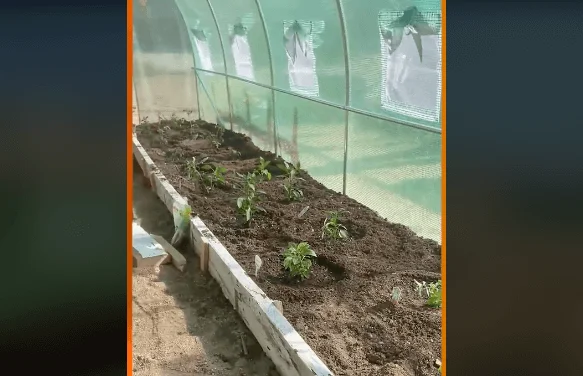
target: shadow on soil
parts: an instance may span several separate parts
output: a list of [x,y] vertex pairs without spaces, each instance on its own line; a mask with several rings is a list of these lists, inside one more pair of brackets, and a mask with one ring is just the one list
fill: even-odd
[[[176,304],[184,313],[188,334],[196,337],[203,347],[212,370],[207,374],[203,374],[199,376],[275,376],[279,375],[252,334],[223,295],[219,285],[209,276],[204,276],[198,267],[199,261],[190,247],[183,245],[179,250],[187,259],[186,270],[182,273],[170,265],[161,265],[158,279],[165,284],[167,294],[173,297]],[[164,205],[146,185],[139,166],[134,166],[134,203],[135,213],[140,220],[141,226],[148,232],[162,236],[169,242],[173,234],[173,218]],[[174,362],[179,365],[189,361],[189,356],[185,355],[182,359],[171,361],[169,365],[171,369]],[[163,372],[164,376],[183,374],[168,370]],[[247,354],[244,354],[242,342],[244,340]]]

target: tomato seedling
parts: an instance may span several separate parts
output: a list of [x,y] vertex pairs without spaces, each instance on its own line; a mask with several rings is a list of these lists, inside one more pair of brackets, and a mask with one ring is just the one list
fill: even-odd
[[299,161],[296,165],[294,165],[285,161],[281,164],[278,164],[278,168],[279,168],[285,173],[283,186],[286,197],[289,201],[300,201],[303,197],[303,192],[299,186],[299,181],[305,180],[299,176],[300,170],[300,165]]
[[290,243],[285,251],[283,255],[284,257],[283,263],[284,269],[288,271],[291,277],[298,277],[301,279],[307,278],[311,270],[313,263],[313,259],[317,257],[315,252],[310,248],[309,244],[305,242],[302,242],[298,244]]
[[416,286],[416,290],[420,297],[426,299],[426,304],[431,307],[435,308],[439,308],[442,304],[441,285],[441,280],[435,281],[437,282],[428,283],[424,281],[420,282],[414,279]]
[[200,181],[208,193],[217,185],[225,185],[226,183],[225,173],[227,169],[221,166],[216,166],[208,162],[208,156],[199,161],[198,162],[194,156],[191,160],[187,161],[186,166],[188,179]]
[[259,163],[255,170],[255,173],[257,176],[261,181],[265,180],[270,181],[272,177],[271,173],[267,170],[267,168],[270,163],[270,161],[265,161],[263,157],[259,157]]
[[346,227],[340,223],[340,217],[341,215],[339,211],[333,211],[328,213],[328,215],[324,221],[322,232],[322,238],[327,237],[334,239],[344,239],[348,238],[348,232]]
[[263,191],[257,190],[258,179],[256,174],[251,172],[246,175],[237,174],[241,180],[237,187],[240,192],[241,196],[237,198],[236,205],[237,203],[237,211],[239,219],[245,224],[249,224],[253,217],[257,212],[265,212],[265,209],[258,205],[261,200],[261,196],[266,194]]

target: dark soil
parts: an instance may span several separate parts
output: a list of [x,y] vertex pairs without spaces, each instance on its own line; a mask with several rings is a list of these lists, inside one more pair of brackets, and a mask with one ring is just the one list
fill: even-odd
[[[259,150],[246,136],[225,130],[222,137],[217,138],[217,126],[201,121],[165,120],[155,124],[143,124],[137,127],[138,138],[167,179],[189,202],[193,209],[193,215],[198,215],[270,298],[282,301],[286,317],[312,348],[337,376],[372,376],[439,375],[434,361],[441,358],[441,310],[427,307],[414,289],[414,280],[431,282],[440,279],[441,247],[436,242],[419,237],[405,226],[388,222],[368,208],[349,198],[326,188],[303,172],[301,186],[304,193],[304,201],[288,203],[284,195],[280,170],[272,168],[273,179],[260,187],[267,195],[262,204],[267,213],[257,215],[248,227],[242,226],[236,219],[236,205],[237,191],[230,186],[234,179],[234,172],[245,173],[254,169],[260,156],[271,161],[275,160],[274,154]],[[303,281],[290,281],[282,267],[281,255],[288,242],[308,242],[318,256],[309,278]],[[208,161],[227,168],[227,186],[214,188],[209,194],[199,183],[188,180],[185,165],[193,157],[209,157]],[[345,240],[321,239],[322,225],[328,211],[348,210],[342,220],[351,237]],[[258,277],[254,278],[254,257],[258,254],[264,262]],[[402,294],[398,303],[393,302],[391,295],[393,287],[400,287]],[[307,206],[309,210],[299,219],[298,214]]]

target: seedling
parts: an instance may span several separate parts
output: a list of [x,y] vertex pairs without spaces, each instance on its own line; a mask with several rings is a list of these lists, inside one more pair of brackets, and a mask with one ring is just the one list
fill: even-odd
[[415,289],[421,298],[427,299],[426,304],[431,307],[437,308],[441,307],[441,279],[436,282],[428,283],[424,281],[420,282],[414,279],[416,285]]
[[204,174],[203,178],[203,182],[207,191],[212,190],[215,186],[220,185],[225,185],[226,181],[225,174],[227,170],[221,166],[212,167],[211,172]]
[[310,272],[313,263],[312,260],[317,257],[315,252],[310,248],[309,244],[305,242],[302,242],[298,244],[290,243],[285,251],[283,255],[284,257],[283,263],[284,269],[288,271],[290,276],[294,278],[298,277],[301,279],[307,278]]
[[262,180],[265,180],[270,181],[272,176],[270,172],[267,169],[267,167],[270,163],[270,161],[265,161],[263,157],[259,157],[259,165],[256,167],[255,172],[258,177]]
[[300,164],[299,162],[295,165],[284,161],[283,164],[278,164],[278,166],[285,174],[283,187],[285,192],[286,198],[290,201],[300,201],[303,197],[303,191],[299,187],[299,181],[304,179],[299,177],[300,169]]
[[208,157],[206,157],[201,160],[197,161],[196,157],[192,157],[192,159],[187,161],[186,165],[187,175],[190,180],[201,180],[202,178],[202,174],[201,172],[206,164],[205,164],[208,159]]
[[437,308],[441,307],[442,303],[441,286],[441,280],[438,280],[437,282],[429,284],[429,297],[427,301],[427,305],[431,307]]
[[221,166],[215,166],[211,163],[207,163],[208,157],[206,157],[199,161],[198,162],[194,156],[191,160],[187,161],[186,167],[188,178],[192,180],[196,180],[200,181],[208,192],[218,185],[222,185],[226,184],[225,174],[227,170]]
[[336,211],[328,212],[328,215],[324,222],[322,230],[322,240],[326,236],[333,239],[344,239],[348,238],[348,232],[346,227],[340,223],[340,212]]
[[216,149],[219,149],[222,145],[224,140],[223,137],[225,129],[222,127],[219,126],[218,125],[216,134],[214,136],[214,140],[213,138],[212,142]]
[[258,205],[261,199],[260,196],[265,194],[264,192],[256,189],[258,181],[257,176],[251,172],[246,175],[236,174],[240,177],[241,181],[237,188],[239,189],[241,196],[237,198],[237,209],[239,217],[244,224],[248,224],[256,213],[260,211],[265,212],[263,208]]
[[392,298],[393,302],[398,303],[400,300],[402,295],[402,291],[400,287],[393,287],[391,295],[391,300]]

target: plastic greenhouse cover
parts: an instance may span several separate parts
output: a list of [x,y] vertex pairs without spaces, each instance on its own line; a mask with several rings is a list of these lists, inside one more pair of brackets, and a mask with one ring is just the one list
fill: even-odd
[[380,12],[379,17],[379,25],[381,37],[383,71],[381,101],[384,108],[405,115],[430,121],[439,121],[441,94],[441,14],[437,12],[421,12],[413,5],[404,11]]

